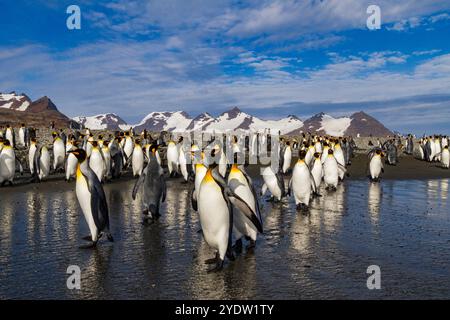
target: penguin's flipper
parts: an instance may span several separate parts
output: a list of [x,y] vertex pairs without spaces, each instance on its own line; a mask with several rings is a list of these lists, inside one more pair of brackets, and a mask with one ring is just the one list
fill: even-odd
[[231,189],[228,188],[223,191],[225,191],[225,195],[229,198],[231,203],[235,206],[251,221],[260,233],[263,233],[263,229],[262,224],[259,217],[258,217],[257,213],[254,212],[243,199],[233,192]]
[[135,200],[136,198],[137,193],[140,187],[144,182],[147,170],[145,169],[144,169],[141,175],[140,175],[133,188],[132,195],[132,199]]
[[282,175],[281,175],[279,171],[275,174],[275,175],[277,179],[277,183],[279,188],[280,188],[282,196],[282,197],[285,196],[285,188],[284,179]]
[[92,170],[93,169],[88,168],[88,170],[82,171],[82,173],[88,185],[89,192],[91,193],[91,210],[94,222],[99,231],[109,228],[109,212],[105,194],[102,186],[96,175]]
[[[252,180],[248,174],[243,170],[241,170],[241,171],[246,179],[249,186],[253,195],[255,201],[256,209],[256,214],[260,221],[262,221],[262,219],[259,206],[258,198]],[[262,226],[262,223],[261,224]]]
[[196,211],[198,211],[197,199],[196,196],[195,189],[193,188],[191,188],[190,193],[192,194],[190,195],[192,208]]

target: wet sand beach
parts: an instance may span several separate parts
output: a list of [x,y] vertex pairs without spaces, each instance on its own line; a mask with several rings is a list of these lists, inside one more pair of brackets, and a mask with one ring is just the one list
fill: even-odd
[[[434,166],[408,157],[402,158],[399,167],[386,167],[386,177],[379,183],[369,183],[362,168],[363,158],[356,157],[350,170],[350,177],[333,192],[321,190],[322,196],[313,200],[309,214],[297,213],[292,197],[275,204],[260,198],[261,210],[264,222],[264,234],[260,236],[255,252],[242,251],[234,262],[226,262],[224,271],[208,275],[204,261],[215,254],[202,239],[197,213],[191,209],[189,195],[190,185],[181,183],[181,178],[168,179],[167,201],[161,206],[162,218],[150,226],[142,226],[140,198],[134,201],[130,198],[135,179],[128,177],[104,185],[110,210],[111,230],[115,238],[114,244],[101,240],[96,250],[77,249],[88,230],[74,193],[75,184],[56,179],[38,184],[20,184],[0,189],[0,298],[51,299],[254,299],[369,299],[448,298],[450,294],[450,223],[448,190],[449,186],[448,172]],[[374,264],[380,266],[382,275],[382,290],[367,290],[367,267]],[[68,265],[78,265],[81,270],[81,290],[69,290],[66,286]],[[249,169],[257,190],[261,189],[262,181],[254,167]]]

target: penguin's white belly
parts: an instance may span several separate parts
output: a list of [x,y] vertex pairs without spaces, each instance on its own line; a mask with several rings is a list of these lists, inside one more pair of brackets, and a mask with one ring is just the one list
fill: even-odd
[[39,177],[41,180],[49,175],[50,169],[50,156],[49,152],[43,152],[42,154],[41,152],[40,163],[40,168]]
[[311,185],[310,174],[308,169],[305,164],[301,165],[295,165],[292,180],[292,191],[293,191],[296,204],[302,203],[308,205],[310,200],[311,192]]
[[133,174],[134,176],[139,175],[139,176],[142,174],[144,162],[144,155],[141,149],[135,148],[132,158],[132,164]]
[[13,181],[15,172],[15,157],[11,150],[3,150],[1,154],[0,155],[0,184],[4,181]]
[[227,169],[227,162],[225,154],[222,151],[221,154],[219,161],[219,172],[223,178],[224,177],[225,177]]
[[129,158],[133,150],[133,143],[131,139],[132,138],[127,138],[125,142],[124,148],[124,152],[127,157],[128,158]]
[[444,149],[443,153],[442,151],[442,158],[441,156],[442,160],[441,158],[442,163],[445,168],[449,168],[450,164],[450,155],[449,151]]
[[34,158],[36,150],[36,146],[34,144],[30,147],[28,159],[29,163],[30,172],[33,174],[34,170]]
[[202,167],[201,169],[197,169],[196,176],[195,174],[194,189],[194,197],[197,201],[197,195],[199,191],[201,183],[206,174],[206,168]]
[[53,147],[54,155],[54,169],[55,169],[64,164],[65,150],[64,144],[62,141],[58,141],[54,143],[54,149]]
[[316,186],[318,189],[320,185],[322,180],[323,174],[323,168],[320,162],[321,161],[316,161],[311,172],[312,175]]
[[105,165],[104,176],[109,176],[111,171],[111,158],[109,150],[103,150],[104,159]]
[[382,167],[381,157],[374,156],[371,160],[370,163],[369,168],[372,179],[377,179],[380,175]]
[[281,190],[280,188],[279,188],[277,179],[275,175],[272,171],[271,175],[270,173],[266,174],[263,174],[263,179],[267,187],[273,196],[279,200],[281,200],[281,195],[282,197]]
[[286,173],[289,168],[290,168],[292,159],[292,154],[290,148],[287,148],[284,154],[283,170],[283,173]]
[[25,144],[25,136],[24,131],[25,130],[21,129],[19,131],[19,142],[23,147]]
[[6,134],[5,136],[7,140],[9,140],[11,146],[14,147],[14,143],[13,136],[10,130],[8,130],[7,129]]
[[91,204],[91,194],[89,191],[85,178],[79,173],[80,176],[77,177],[76,188],[76,192],[77,198],[90,231],[93,241],[96,241],[98,236],[98,231],[96,226],[92,215]]
[[338,181],[338,169],[337,162],[333,159],[326,159],[325,163],[324,164],[324,181],[328,186],[332,186],[337,187]]
[[103,180],[104,166],[103,160],[100,153],[98,152],[92,152],[89,162],[89,164],[90,168],[94,171],[100,182],[101,181]]
[[187,161],[186,160],[185,154],[184,152],[180,152],[179,157],[179,163],[181,172],[185,180],[187,181],[188,177],[188,174],[186,165]]
[[76,173],[76,170],[78,161],[76,157],[71,153],[70,153],[67,160],[66,177],[67,181],[70,177],[74,177]]
[[223,197],[220,187],[215,183],[210,182],[208,183],[202,183],[198,195],[198,205],[200,221],[204,238],[208,245],[219,251],[222,260],[225,255],[228,244],[229,228],[229,212],[227,204]]
[[178,151],[176,147],[177,146],[169,146],[167,150],[167,157],[169,173],[173,173],[172,172],[177,170],[178,160]]

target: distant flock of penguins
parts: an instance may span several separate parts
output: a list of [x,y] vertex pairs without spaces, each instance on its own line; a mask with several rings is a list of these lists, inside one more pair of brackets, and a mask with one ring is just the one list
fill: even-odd
[[[155,140],[145,129],[138,137],[131,129],[125,132],[119,131],[105,139],[99,134],[96,140],[88,128],[84,134],[75,130],[67,137],[63,130],[52,132],[53,144],[52,151],[31,136],[23,123],[18,132],[18,142],[13,127],[0,128],[0,185],[12,184],[17,170],[23,174],[23,165],[15,154],[15,148],[28,148],[28,165],[31,175],[31,182],[40,182],[48,177],[52,167],[55,172],[64,172],[66,181],[76,178],[76,195],[91,234],[84,238],[88,243],[80,248],[94,248],[102,236],[112,242],[113,238],[110,232],[108,206],[102,183],[118,178],[131,165],[133,176],[137,178],[132,193],[132,199],[136,199],[138,192],[142,192],[143,224],[151,223],[160,217],[160,204],[166,200],[166,179],[160,154],[161,145],[166,147],[165,158],[170,177],[181,175],[186,183],[191,183],[190,197],[193,209],[198,212],[202,234],[207,244],[216,251],[216,255],[205,262],[214,266],[207,271],[216,271],[223,268],[225,257],[234,261],[234,253],[242,251],[243,241],[248,241],[247,250],[251,250],[255,247],[258,234],[263,232],[263,222],[259,207],[257,193],[251,178],[246,171],[245,150],[250,157],[257,157],[262,150],[271,149],[276,161],[267,165],[260,165],[260,173],[264,181],[260,195],[270,192],[270,201],[278,202],[287,196],[293,196],[298,210],[307,212],[312,198],[320,195],[319,186],[323,183],[326,190],[333,191],[346,176],[356,145],[353,139],[314,135],[304,135],[287,139],[281,137],[276,145],[272,144],[270,134],[230,135],[220,135],[219,140],[215,135],[204,145],[196,145],[192,137],[170,135],[168,142],[162,134]],[[405,148],[399,139],[389,139],[384,143],[378,142],[368,153],[368,168],[370,180],[377,182],[384,171],[383,162],[395,166],[398,161],[398,149],[402,148],[408,154],[414,154],[413,135],[408,135]],[[429,162],[440,161],[445,168],[449,168],[448,136],[433,136],[420,139],[418,157]],[[287,189],[282,175],[292,173]],[[297,160],[292,167],[292,161],[296,156]]]

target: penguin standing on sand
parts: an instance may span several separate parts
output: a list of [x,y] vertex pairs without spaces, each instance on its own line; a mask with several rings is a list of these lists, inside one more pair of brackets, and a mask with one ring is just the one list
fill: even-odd
[[380,180],[381,174],[384,170],[382,160],[383,154],[381,149],[377,148],[370,151],[368,156],[370,161],[369,164],[370,177],[371,181],[376,182]]
[[105,234],[110,242],[114,241],[109,230],[109,212],[105,194],[102,186],[99,180],[88,164],[86,151],[82,149],[77,149],[69,152],[74,154],[78,160],[78,163],[76,177],[76,195],[81,208],[90,231],[90,235],[82,239],[90,241],[90,243],[79,248],[94,248],[101,237]]
[[65,158],[66,149],[65,151],[65,145],[63,141],[58,135],[55,131],[54,133],[53,131],[52,136],[54,140],[53,143],[53,167],[56,172],[59,169],[64,170]]
[[160,203],[165,201],[167,191],[164,176],[164,171],[158,163],[156,157],[157,145],[152,145],[150,148],[151,153],[150,154],[149,161],[133,188],[132,195],[133,200],[135,200],[140,187],[143,186],[143,193],[142,200],[144,208],[143,212],[144,216],[143,223],[147,224],[149,219],[154,220],[158,219],[160,216]]
[[[229,188],[219,172],[216,164],[212,164],[209,168],[204,178],[201,183],[198,195],[198,209],[203,236],[207,244],[214,249],[217,250],[215,258],[206,261],[207,264],[215,264],[214,268],[207,271],[209,272],[221,270],[223,266],[225,255],[231,260],[234,260],[234,256],[231,250],[232,246],[233,214],[232,202],[254,225],[259,232],[262,232],[262,226],[257,216],[242,198],[237,195]],[[214,148],[212,156],[214,157]]]
[[316,190],[313,187],[314,181],[309,168],[305,161],[306,154],[307,154],[305,150],[301,150],[299,154],[299,158],[297,162],[294,167],[292,177],[289,183],[289,190],[293,192],[294,197],[297,208],[297,210],[308,210],[311,197],[311,194]]
[[336,190],[337,188],[338,183],[339,179],[339,168],[338,163],[334,157],[334,153],[332,149],[328,149],[326,158],[325,159],[323,163],[324,175],[324,181],[327,189],[331,189]]
[[446,144],[442,150],[441,155],[441,161],[443,168],[444,168],[448,169],[450,165],[450,157],[448,144],[447,146]]
[[[251,178],[246,173],[243,169],[239,168],[238,164],[233,164],[228,177],[228,185],[232,191],[244,200],[250,209],[255,212],[261,226],[263,225],[262,218],[260,213],[258,201]],[[253,249],[256,245],[258,230],[254,223],[247,218],[248,217],[237,208],[234,215],[233,222],[236,242],[235,247],[239,252],[242,248],[242,237],[245,236],[250,242],[247,249]]]
[[104,179],[105,181],[109,179],[111,175],[111,156],[109,146],[109,141],[105,141],[107,140],[103,141],[103,145],[101,148],[101,153],[102,151],[105,166],[105,170]]
[[140,144],[140,140],[136,138],[134,149],[132,153],[132,167],[133,175],[134,177],[139,176],[141,175],[144,168],[144,153]]

